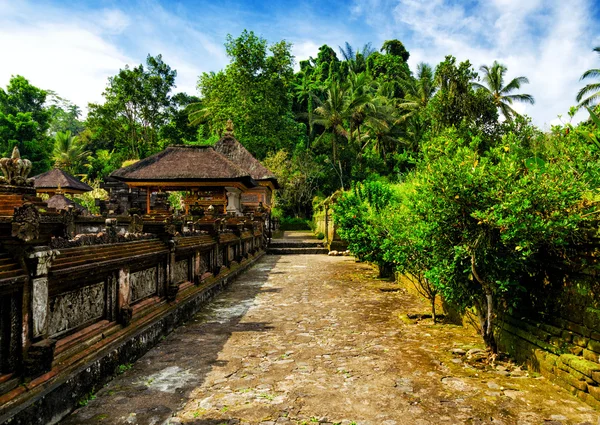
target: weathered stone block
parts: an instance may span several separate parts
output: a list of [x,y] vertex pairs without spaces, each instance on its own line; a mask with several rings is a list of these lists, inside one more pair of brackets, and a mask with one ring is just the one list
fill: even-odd
[[591,333],[590,329],[586,328],[586,327],[576,323],[568,321],[565,321],[565,328],[575,333],[582,335],[586,337],[589,337]]
[[582,347],[578,346],[572,346],[569,348],[569,352],[574,355],[579,356],[581,356],[583,352],[584,349]]
[[574,334],[573,337],[572,341],[574,344],[584,348],[587,347],[589,340],[589,338],[583,336],[578,334]]
[[600,330],[600,310],[595,309],[591,308],[586,308],[584,315],[584,325],[591,330],[595,330],[596,331]]
[[559,378],[563,380],[571,386],[581,391],[586,392],[588,386],[586,382],[578,379],[567,371],[561,369],[557,369],[556,374]]
[[133,308],[129,306],[124,306],[120,308],[119,313],[119,323],[124,326],[128,326],[131,321],[133,313]]
[[541,329],[542,329],[546,332],[555,336],[561,336],[562,332],[565,332],[563,331],[564,330],[546,323],[540,323],[539,325]]
[[598,363],[600,359],[598,353],[585,349],[584,349],[582,355],[583,353],[583,358],[589,361]]
[[596,386],[588,385],[588,391],[596,400],[600,400],[600,387]]
[[56,342],[54,339],[45,339],[30,346],[27,352],[26,358],[24,360],[24,370],[25,376],[33,378],[41,375],[51,370]]
[[593,373],[592,371],[592,379],[599,384],[600,384],[600,371],[596,372],[595,370]]
[[560,360],[564,363],[568,364],[572,368],[579,372],[580,372],[589,377],[592,377],[592,372],[600,372],[600,364],[589,361],[573,355],[565,354],[560,356]]
[[566,331],[562,331],[560,337],[566,342],[571,342],[573,337],[574,337],[574,334],[570,331],[564,330]]
[[600,342],[595,340],[589,340],[587,347],[588,349],[597,353],[600,353]]

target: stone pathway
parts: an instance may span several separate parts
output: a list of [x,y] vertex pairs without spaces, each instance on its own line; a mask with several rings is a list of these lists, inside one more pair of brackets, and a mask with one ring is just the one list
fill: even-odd
[[425,320],[413,325],[402,319],[406,314],[427,312],[426,303],[405,292],[393,283],[376,279],[376,272],[367,265],[354,262],[351,257],[330,257],[322,255],[296,255],[292,256],[266,256],[221,294],[194,320],[179,328],[132,366],[123,364],[123,373],[82,404],[86,404],[64,420],[62,424],[191,424],[195,425],[250,424],[339,424],[384,425],[417,424],[544,424],[549,425],[600,424],[600,414],[543,378],[523,372],[509,375],[503,370],[482,370],[467,364],[460,348],[481,347],[480,340],[461,327],[433,324]]

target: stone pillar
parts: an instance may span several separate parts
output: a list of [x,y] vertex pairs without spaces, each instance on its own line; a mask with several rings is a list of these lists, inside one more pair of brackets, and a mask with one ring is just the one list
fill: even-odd
[[[31,377],[38,376],[50,370],[52,366],[56,341],[48,337],[48,325],[50,317],[48,292],[49,288],[48,273],[50,264],[59,252],[48,247],[36,247],[26,257],[30,274],[30,282],[31,304],[29,312],[31,323],[31,343],[27,350],[24,362],[24,371],[26,376]],[[24,326],[28,326],[28,322],[24,320]]]
[[237,188],[233,187],[226,187],[227,193],[227,204],[226,213],[233,213],[238,216],[242,215],[241,210],[241,190]]
[[130,275],[130,271],[127,267],[119,270],[118,285],[118,317],[119,321],[123,326],[127,326],[131,322],[133,311],[132,307],[130,306],[131,298]]
[[169,240],[169,257],[167,269],[167,292],[166,296],[168,301],[175,301],[179,287],[178,283],[175,280],[176,249],[177,243],[175,240]]
[[201,252],[200,250],[196,250],[194,253],[193,259],[192,276],[192,281],[195,285],[199,285],[201,282],[202,271],[201,268],[202,259]]

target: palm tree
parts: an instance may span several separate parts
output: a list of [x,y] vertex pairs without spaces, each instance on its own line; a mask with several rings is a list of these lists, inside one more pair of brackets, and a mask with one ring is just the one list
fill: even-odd
[[414,115],[426,107],[436,90],[434,78],[434,72],[430,65],[422,62],[417,65],[416,77],[407,79],[400,82],[400,86],[405,94],[398,107],[406,111],[403,118],[406,119]]
[[52,158],[55,162],[55,166],[64,170],[72,174],[76,173],[78,167],[83,159],[90,155],[90,152],[86,151],[78,136],[72,136],[70,131],[63,132],[58,132],[55,137],[55,143]]
[[302,117],[307,117],[309,128],[309,141],[313,139],[314,135],[313,116],[314,109],[313,102],[313,93],[320,87],[314,82],[312,82],[310,76],[306,73],[302,73],[302,77],[299,83],[293,83],[294,94],[297,101],[304,105],[305,101],[307,105],[307,112],[305,116],[304,113],[297,115],[302,115]]
[[348,64],[348,69],[353,72],[358,73],[362,72],[366,70],[366,61],[368,57],[376,51],[372,46],[371,43],[368,43],[363,46],[361,50],[355,50],[347,41],[343,49],[340,45],[339,47],[341,55]]
[[332,153],[333,163],[336,164],[338,153],[338,145],[341,138],[349,138],[348,132],[344,127],[345,120],[348,118],[348,108],[345,87],[340,84],[337,80],[333,80],[330,84],[326,91],[326,99],[322,102],[317,96],[313,96],[314,101],[319,105],[314,111],[313,120],[313,124],[317,124],[322,126],[332,134]]
[[[600,100],[600,82],[588,84],[579,91],[577,95],[576,99],[578,103],[578,108],[585,107],[591,107],[597,104]],[[588,78],[600,78],[600,68],[587,70],[581,77],[580,81],[584,80]],[[600,54],[600,45],[592,50]]]
[[486,91],[492,98],[495,105],[507,120],[512,120],[513,116],[520,115],[510,106],[515,102],[525,102],[533,105],[535,101],[532,95],[526,94],[509,94],[522,87],[520,85],[530,83],[526,77],[522,76],[514,78],[504,87],[504,76],[508,68],[495,60],[491,67],[484,65],[479,68],[483,75],[482,80],[487,85],[483,85],[477,82],[472,82],[472,86],[477,89]]

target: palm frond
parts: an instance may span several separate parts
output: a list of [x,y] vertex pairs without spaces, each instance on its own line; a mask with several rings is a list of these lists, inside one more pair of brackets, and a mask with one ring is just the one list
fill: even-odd
[[584,74],[580,77],[580,81],[581,81],[588,78],[600,78],[600,69],[591,69],[584,72]]
[[502,100],[506,100],[510,103],[514,102],[513,101],[529,103],[533,105],[534,103],[535,105],[535,100],[533,96],[529,94],[516,94],[514,95],[510,95],[504,96],[503,95]]

